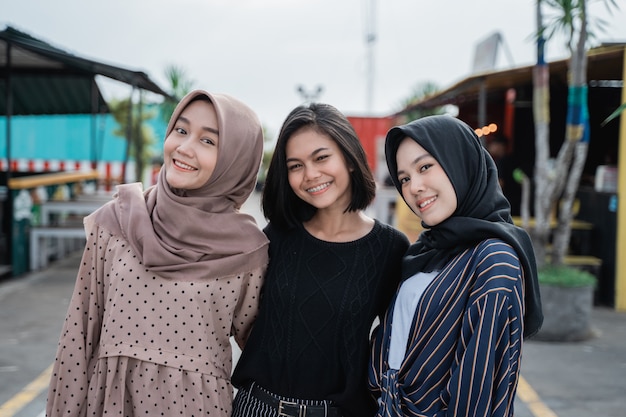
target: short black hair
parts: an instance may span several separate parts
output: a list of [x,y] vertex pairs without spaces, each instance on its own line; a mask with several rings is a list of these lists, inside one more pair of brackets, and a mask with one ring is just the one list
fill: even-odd
[[365,152],[351,123],[339,110],[329,104],[319,103],[312,103],[307,105],[301,105],[292,110],[282,125],[268,170],[263,190],[262,201],[263,212],[266,218],[277,227],[284,230],[292,228],[312,218],[317,209],[304,201],[297,196],[289,184],[286,157],[286,145],[292,135],[304,128],[310,128],[331,138],[339,147],[350,170],[351,192],[351,201],[345,211],[365,210],[375,197],[376,185],[372,172],[368,164]]

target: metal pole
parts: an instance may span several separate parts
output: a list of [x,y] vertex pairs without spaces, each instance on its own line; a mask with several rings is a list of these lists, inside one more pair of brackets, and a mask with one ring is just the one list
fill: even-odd
[[12,46],[11,42],[7,42],[6,57],[7,66],[6,89],[6,149],[7,171],[6,180],[8,185],[9,180],[11,177],[11,169],[12,171],[11,162],[11,118],[13,111],[12,104],[12,73],[11,69],[12,65],[11,60],[11,52]]
[[366,97],[366,109],[368,113],[372,113],[373,103],[373,96],[375,72],[375,67],[374,48],[377,36],[376,35],[375,21],[376,19],[376,4],[375,0],[368,0],[368,4],[366,6],[365,17],[366,33],[365,39],[367,50],[367,74]]
[[[478,101],[478,126],[482,128],[486,125],[487,117],[486,105],[487,103],[486,82],[483,78],[480,85]],[[485,146],[484,140],[484,136],[481,136],[481,143]]]
[[91,124],[90,122],[91,130],[90,139],[91,148],[90,153],[91,165],[91,169],[94,170],[97,168],[98,157],[97,150],[97,127],[98,101],[98,90],[94,75],[91,79]]

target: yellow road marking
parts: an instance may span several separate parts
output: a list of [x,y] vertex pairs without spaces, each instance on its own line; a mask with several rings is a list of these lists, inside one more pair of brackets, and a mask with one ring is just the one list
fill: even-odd
[[[48,387],[53,365],[51,365],[21,391],[0,407],[0,417],[12,417]],[[520,376],[518,384],[517,395],[525,404],[535,417],[558,417],[552,410],[543,403],[538,395],[527,382],[524,378]]]
[[558,417],[548,406],[543,403],[538,395],[527,382],[524,378],[520,376],[518,384],[517,395],[526,405],[535,417]]
[[0,417],[12,417],[48,387],[53,367],[53,364],[45,370],[39,376],[18,393],[5,403],[0,406]]

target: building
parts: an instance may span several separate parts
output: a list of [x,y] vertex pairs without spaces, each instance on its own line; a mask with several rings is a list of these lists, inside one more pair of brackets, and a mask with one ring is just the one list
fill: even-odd
[[[101,167],[105,172],[108,166],[102,156],[98,122],[110,112],[96,81],[97,75],[128,85],[129,95],[136,90],[148,91],[161,96],[169,96],[143,72],[127,69],[77,56],[9,26],[0,32],[0,117],[0,163],[0,275],[9,270],[18,275],[25,270],[15,265],[28,265],[21,253],[28,242],[27,232],[16,232],[13,202],[15,192],[9,188],[12,178],[51,171],[95,170]],[[33,115],[46,115],[53,124],[59,120],[58,115],[70,115],[74,117],[67,135],[51,148],[56,152],[51,160],[38,157],[35,141],[51,141],[52,134],[37,138],[18,136],[21,120]],[[75,161],[74,154],[85,155]],[[16,152],[21,156],[20,161],[15,158]],[[26,155],[17,152],[17,148]]]
[[[626,249],[626,205],[618,206],[619,195],[626,195],[626,169],[620,169],[619,159],[626,160],[626,116],[621,117],[603,125],[603,121],[626,101],[624,85],[626,44],[607,44],[588,51],[588,103],[590,118],[590,146],[577,198],[580,204],[578,218],[593,223],[592,237],[582,236],[581,240],[592,239],[593,243],[587,242],[574,242],[578,244],[587,244],[591,255],[603,259],[596,296],[596,303],[626,310],[626,262],[616,254]],[[381,119],[380,123],[402,123],[403,116],[416,110],[428,110],[452,104],[458,108],[458,117],[479,131],[486,133],[481,139],[487,145],[496,134],[504,137],[508,144],[508,160],[512,167],[522,169],[531,179],[534,165],[533,79],[533,65],[500,71],[488,71],[475,74],[431,96],[410,105],[393,115]],[[548,63],[550,76],[550,144],[552,155],[556,155],[565,137],[568,86],[567,81],[568,59]],[[513,213],[519,213],[520,187],[514,181],[505,182],[505,193],[511,202]],[[376,145],[366,143],[377,139],[379,133],[363,132],[365,124],[361,122],[355,126],[367,149],[376,149]]]

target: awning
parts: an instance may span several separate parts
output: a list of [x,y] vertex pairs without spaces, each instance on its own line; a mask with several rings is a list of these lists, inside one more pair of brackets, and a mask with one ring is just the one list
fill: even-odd
[[9,75],[12,94],[12,108],[11,115],[38,114],[86,114],[97,112],[108,111],[106,104],[94,80],[97,74],[159,95],[169,96],[143,72],[126,69],[77,56],[62,50],[11,27],[7,26],[0,34],[0,114],[7,115],[7,82]]
[[[458,105],[469,102],[476,102],[481,91],[486,91],[487,97],[494,95],[502,97],[507,89],[528,85],[532,86],[532,78],[533,66],[525,66],[507,70],[488,72],[473,75],[445,89],[408,106],[399,111],[396,115],[401,115],[416,109],[429,109],[446,105]],[[608,44],[588,51],[588,73],[587,78],[591,87],[593,83],[622,79],[622,69],[625,44]],[[551,81],[559,79],[567,86],[568,59],[548,63]]]

